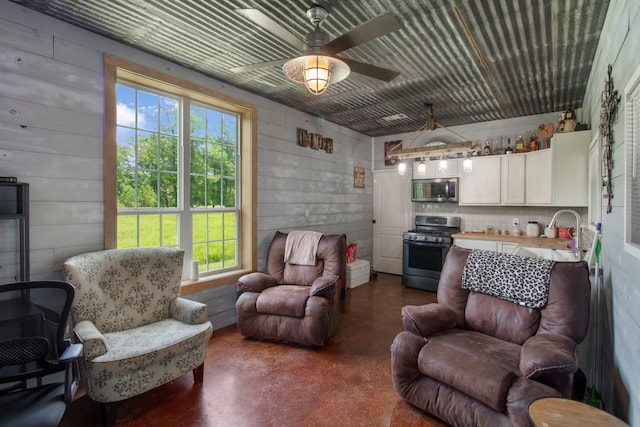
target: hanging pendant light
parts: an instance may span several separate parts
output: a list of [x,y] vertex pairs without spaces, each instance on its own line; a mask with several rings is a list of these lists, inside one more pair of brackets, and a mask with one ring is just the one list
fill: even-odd
[[472,171],[472,159],[466,155],[464,160],[463,161],[463,171],[466,173],[468,173]]
[[439,172],[442,173],[446,173],[448,169],[448,161],[443,156],[439,162]]
[[425,158],[423,157],[418,165],[418,171],[420,175],[422,175],[426,174],[427,166],[426,168]]
[[406,165],[404,161],[401,161],[398,165],[398,171],[399,175],[403,176],[406,172]]

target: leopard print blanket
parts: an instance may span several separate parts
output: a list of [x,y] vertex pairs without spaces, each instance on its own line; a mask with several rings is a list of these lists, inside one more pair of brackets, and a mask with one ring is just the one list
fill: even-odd
[[524,306],[532,308],[540,308],[546,305],[548,301],[550,275],[555,263],[554,261],[507,254],[492,251],[473,249],[469,255],[463,270],[462,281],[462,288],[490,295]]

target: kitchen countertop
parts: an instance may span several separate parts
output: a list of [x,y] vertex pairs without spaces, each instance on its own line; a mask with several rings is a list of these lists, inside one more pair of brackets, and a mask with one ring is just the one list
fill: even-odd
[[547,238],[506,235],[465,232],[452,234],[453,239],[460,238],[478,240],[482,240],[502,242],[515,243],[520,247],[567,249],[569,244],[569,239]]

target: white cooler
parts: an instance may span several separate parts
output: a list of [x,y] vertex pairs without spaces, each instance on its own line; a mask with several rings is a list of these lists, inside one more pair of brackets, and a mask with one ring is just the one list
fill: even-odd
[[346,280],[348,288],[354,288],[369,282],[370,272],[370,268],[368,260],[356,260],[351,263],[347,263],[346,272]]

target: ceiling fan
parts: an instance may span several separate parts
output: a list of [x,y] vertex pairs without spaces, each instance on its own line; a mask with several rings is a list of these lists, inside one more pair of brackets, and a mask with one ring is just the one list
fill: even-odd
[[306,13],[314,27],[313,31],[307,34],[303,42],[286,29],[257,9],[237,9],[236,11],[263,28],[287,42],[301,51],[302,55],[295,58],[283,59],[232,68],[231,72],[240,73],[274,65],[283,65],[283,72],[291,80],[305,84],[310,93],[320,95],[328,88],[329,84],[338,82],[346,78],[351,71],[387,82],[391,81],[401,73],[351,59],[335,56],[341,52],[389,33],[402,27],[390,11],[383,13],[361,24],[352,30],[330,41],[328,35],[319,27],[329,14],[326,9],[315,4]]

